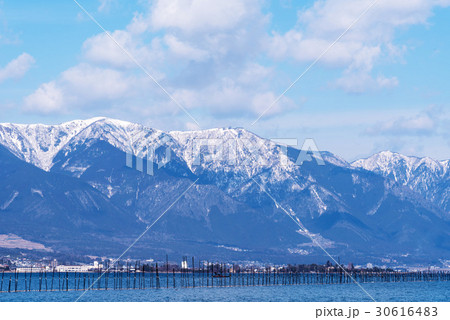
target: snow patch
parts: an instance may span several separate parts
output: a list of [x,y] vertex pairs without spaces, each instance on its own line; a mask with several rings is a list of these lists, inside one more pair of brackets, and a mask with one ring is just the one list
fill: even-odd
[[37,194],[42,198],[44,198],[43,194],[41,190],[32,188],[31,191],[32,194]]
[[91,166],[87,165],[89,166],[83,166],[85,167],[79,166],[68,166],[64,169],[72,173],[74,177],[79,178],[84,174],[84,172]]
[[246,249],[242,249],[237,247],[233,247],[221,245],[215,246],[218,248],[222,248],[233,251],[238,252],[245,252],[250,251]]
[[291,254],[308,255],[310,254],[310,252],[306,250],[302,249],[294,248],[288,248],[288,252]]
[[26,240],[14,234],[0,234],[0,248],[16,249],[39,250],[47,251],[48,252],[52,252],[53,250],[49,248],[47,248],[42,244]]
[[305,247],[317,247],[316,243],[320,244],[321,247],[326,248],[334,248],[334,241],[325,238],[319,234],[315,234],[310,232],[307,230],[297,230],[298,233],[308,238],[309,239],[314,239],[314,241],[311,240],[311,242],[298,245],[298,246]]
[[0,210],[6,210],[10,205],[16,198],[19,194],[19,192],[18,191],[14,191],[9,200],[5,202],[1,207],[0,205]]
[[319,195],[317,191],[315,186],[311,186],[310,189],[312,194],[316,200],[317,205],[319,210],[319,215],[323,214],[327,209],[327,207],[326,205]]

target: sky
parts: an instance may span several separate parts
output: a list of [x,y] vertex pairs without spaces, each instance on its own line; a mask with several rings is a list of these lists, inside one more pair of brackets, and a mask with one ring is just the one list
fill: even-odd
[[[197,0],[77,0],[91,18],[74,1],[0,0],[0,122],[55,124],[72,120],[103,116],[139,123],[163,130],[193,130],[220,127],[242,127],[267,138],[297,138],[301,146],[303,139],[313,138],[319,149],[332,152],[350,161],[385,150],[416,156],[428,156],[439,160],[450,159],[450,94],[449,85],[450,63],[450,0],[325,0],[291,1],[235,0],[219,1]],[[111,39],[102,29],[110,33]]]

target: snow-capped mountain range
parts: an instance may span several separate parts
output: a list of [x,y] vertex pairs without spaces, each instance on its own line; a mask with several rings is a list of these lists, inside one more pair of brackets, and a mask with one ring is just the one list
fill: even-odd
[[426,157],[422,158],[414,157],[410,157],[389,151],[385,151],[376,154],[366,159],[361,159],[352,163],[352,166],[365,169],[382,175],[421,194],[448,213],[450,209],[450,160],[439,161]]
[[[166,253],[205,255],[245,260],[316,260],[323,255],[278,206],[292,213],[323,245],[342,257],[355,260],[399,261],[405,259],[424,261],[447,257],[450,251],[449,214],[450,202],[449,161],[436,161],[429,158],[415,158],[389,152],[384,152],[350,163],[328,152],[320,152],[326,164],[321,166],[315,160],[305,162],[300,166],[295,163],[301,150],[283,146],[241,128],[222,128],[183,132],[177,131],[167,132],[124,121],[105,118],[72,121],[58,125],[42,125],[0,124],[0,154],[2,190],[0,194],[0,233],[12,233],[60,251],[82,251],[86,254],[117,252],[136,234],[171,205],[173,201],[195,181],[198,182],[170,209],[171,218],[161,219],[144,242],[137,246],[133,254],[156,255]],[[171,150],[171,161],[150,175],[126,166],[126,152],[143,157],[153,147],[160,144],[167,148],[156,148],[156,159],[163,159],[165,150]],[[221,154],[202,153],[205,143],[222,145]]]
[[[263,139],[243,129],[226,129],[222,128],[199,131],[192,131],[186,132],[174,131],[166,133],[140,125],[124,121],[105,118],[94,118],[86,120],[77,120],[57,125],[51,125],[33,124],[29,125],[15,124],[0,124],[0,142],[19,158],[46,171],[50,171],[54,164],[55,158],[59,152],[70,153],[72,146],[87,145],[96,140],[103,140],[122,151],[132,153],[138,156],[146,156],[148,147],[162,140],[173,150],[176,155],[181,156],[191,170],[196,171],[207,168],[211,170],[222,170],[224,164],[228,164],[227,170],[248,170],[245,174],[249,177],[260,171],[269,167],[275,167],[280,158],[288,162],[283,171],[292,171],[293,163],[282,154],[276,144],[269,140]],[[215,139],[225,141],[230,140],[245,141],[235,148],[238,152],[233,155],[237,158],[235,163],[213,161],[207,162],[201,161],[199,166],[194,166],[196,142],[202,140],[211,142]],[[258,148],[258,154],[251,157],[258,158],[258,163],[244,166],[234,165],[245,162],[249,163],[248,158],[250,150],[243,151],[247,144],[251,147]]]
[[0,142],[19,158],[40,168],[46,171],[50,170],[53,164],[53,160],[58,153],[71,145],[84,143],[88,140],[101,139],[124,151],[131,147],[133,149],[138,149],[151,143],[158,139],[163,135],[162,131],[150,129],[140,125],[118,120],[98,117],[86,120],[76,120],[57,125],[29,124],[16,124],[4,123],[0,124]]

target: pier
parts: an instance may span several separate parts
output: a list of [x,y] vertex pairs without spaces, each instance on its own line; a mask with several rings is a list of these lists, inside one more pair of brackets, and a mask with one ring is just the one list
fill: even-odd
[[322,266],[316,270],[305,271],[303,267],[295,265],[283,266],[272,265],[263,267],[203,261],[196,261],[193,257],[189,265],[187,257],[183,257],[181,266],[170,264],[167,256],[165,261],[152,264],[141,264],[140,260],[132,264],[118,264],[105,269],[99,268],[93,271],[79,272],[44,271],[37,269],[24,272],[10,271],[3,271],[0,275],[0,293],[29,292],[77,291],[94,290],[135,290],[181,288],[206,288],[229,287],[264,286],[322,285],[340,285],[354,283],[409,282],[450,281],[450,271],[408,271],[349,269],[335,267],[335,271],[328,271]]

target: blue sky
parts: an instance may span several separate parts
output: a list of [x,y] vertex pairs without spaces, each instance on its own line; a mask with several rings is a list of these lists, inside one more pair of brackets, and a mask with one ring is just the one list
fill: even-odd
[[[450,122],[448,81],[450,69],[450,0],[379,0],[323,57],[290,91],[252,126],[257,117],[373,2],[364,0],[278,1],[208,1],[204,0],[162,1],[78,0],[81,4],[196,120],[202,128],[221,127],[243,127],[268,138],[313,138],[320,149],[329,150],[350,161],[386,149],[410,155],[428,156],[438,159],[450,159]],[[36,122],[53,124],[74,119],[107,116],[140,123],[164,130],[196,129],[196,124],[84,14],[74,1],[17,1],[0,1],[0,122],[32,123]]]

